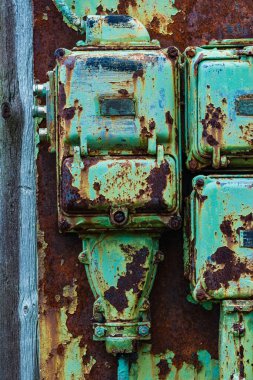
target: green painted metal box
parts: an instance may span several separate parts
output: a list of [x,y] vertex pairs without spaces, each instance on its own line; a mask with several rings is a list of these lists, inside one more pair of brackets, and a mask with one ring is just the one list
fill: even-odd
[[185,266],[186,274],[190,278],[194,298],[198,301],[230,299],[244,299],[253,297],[252,281],[253,277],[253,214],[252,210],[253,200],[253,176],[198,176],[193,179],[193,191],[189,199],[185,220]]
[[214,42],[207,46],[185,49],[185,91],[186,113],[185,119],[186,125],[185,131],[186,141],[187,165],[190,170],[195,171],[207,168],[237,170],[250,170],[253,163],[253,90],[252,86],[253,80],[253,60],[252,56],[253,50],[253,40],[227,40]]
[[54,72],[55,94],[55,104],[57,119],[57,154],[60,168],[58,174],[60,227],[62,231],[71,230],[77,226],[88,228],[93,227],[102,229],[115,228],[110,217],[111,210],[117,208],[127,208],[128,220],[125,228],[160,228],[170,224],[171,218],[179,215],[181,189],[179,100],[179,66],[178,57],[169,60],[167,53],[154,44],[148,46],[129,46],[124,48],[108,46],[101,47],[87,46],[76,48],[72,51],[61,49],[56,50],[57,65]]

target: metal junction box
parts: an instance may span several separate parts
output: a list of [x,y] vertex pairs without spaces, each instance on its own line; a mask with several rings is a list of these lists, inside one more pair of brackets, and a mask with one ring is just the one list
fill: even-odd
[[252,192],[253,186],[253,176],[196,176],[193,181],[194,189],[188,201],[188,207],[185,220],[185,240],[186,272],[190,279],[194,298],[198,301],[230,299],[243,299],[252,298],[253,294],[252,280],[253,276],[253,196]]
[[240,170],[249,170],[253,163],[253,67],[253,39],[247,40],[233,40],[213,41],[210,45],[202,47],[188,47],[185,52],[185,78],[186,128],[185,134],[186,140],[187,166],[192,171],[197,171],[206,168]]
[[[180,138],[178,108],[178,56],[170,60],[165,51],[161,50],[156,42],[150,42],[148,34],[134,39],[131,35],[129,25],[134,21],[130,16],[89,16],[86,23],[87,42],[71,51],[59,48],[56,52],[57,66],[53,73],[48,73],[51,80],[51,94],[56,94],[48,108],[55,108],[56,120],[56,134],[58,162],[59,204],[60,226],[62,231],[84,228],[114,229],[121,224],[121,217],[115,218],[111,215],[117,210],[123,211],[128,221],[125,227],[160,228],[170,223],[171,215],[178,215],[180,200]],[[112,28],[120,33],[118,37],[112,34]],[[139,26],[138,33],[143,32]]]

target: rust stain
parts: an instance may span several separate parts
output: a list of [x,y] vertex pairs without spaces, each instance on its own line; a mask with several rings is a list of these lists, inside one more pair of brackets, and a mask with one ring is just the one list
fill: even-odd
[[215,264],[208,263],[205,271],[203,275],[204,276],[206,285],[208,290],[217,290],[221,287],[229,288],[229,281],[233,281],[237,282],[241,276],[248,274],[252,274],[253,272],[249,267],[249,262],[245,259],[241,260],[240,258],[236,256],[236,253],[229,248],[224,246],[217,249],[215,253],[211,255],[211,259]]
[[151,196],[152,208],[161,210],[166,209],[165,201],[164,200],[163,193],[166,187],[169,180],[170,172],[170,168],[167,160],[160,165],[160,167],[156,167],[152,169],[148,178],[147,177],[147,182],[151,188]]
[[128,307],[128,301],[126,293],[132,289],[133,293],[137,294],[137,297],[139,297],[142,289],[142,286],[145,280],[145,275],[147,270],[144,265],[149,254],[148,247],[143,247],[135,252],[134,248],[130,245],[122,245],[120,246],[122,251],[129,255],[132,261],[126,265],[126,273],[118,279],[116,288],[113,286],[104,292],[104,297],[119,311],[117,312],[121,312]]
[[216,107],[211,103],[206,106],[206,112],[205,117],[202,121],[203,129],[202,136],[205,141],[211,146],[216,146],[222,144],[222,131],[225,125],[226,116],[222,111],[220,107]]
[[238,128],[240,128],[242,132],[242,136],[239,137],[242,139],[250,145],[253,145],[253,123],[250,123],[246,125],[242,125]]
[[132,79],[137,79],[138,77],[143,78],[144,73],[143,69],[139,69],[135,71],[132,76],[134,78]]
[[167,379],[167,375],[171,372],[171,370],[166,359],[161,359],[159,363],[158,362],[157,366],[159,369],[159,379],[161,380],[165,380]]
[[76,107],[71,107],[67,108],[64,108],[62,112],[62,117],[67,120],[70,120],[74,118],[76,109],[74,108]]
[[222,233],[228,237],[231,237],[233,233],[232,226],[231,227],[232,223],[231,220],[228,219],[224,219],[220,226],[220,229]]

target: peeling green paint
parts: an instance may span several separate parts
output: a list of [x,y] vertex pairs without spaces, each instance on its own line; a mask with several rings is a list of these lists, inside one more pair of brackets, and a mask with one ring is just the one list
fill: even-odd
[[[106,0],[98,1],[66,0],[64,1],[54,0],[55,4],[62,13],[65,14],[64,19],[67,24],[75,29],[80,25],[82,17],[93,14],[127,14],[138,19],[141,22],[148,28],[152,27],[154,29],[159,33],[163,35],[168,35],[172,33],[169,25],[173,22],[172,17],[176,15],[179,11],[176,7],[174,0],[163,0],[155,2],[152,0],[134,0],[126,2],[123,0]],[[68,9],[66,12],[66,5]]]
[[183,362],[180,368],[178,368],[172,363],[175,358],[175,354],[171,351],[167,349],[165,353],[154,355],[151,352],[151,345],[145,344],[138,353],[138,359],[136,363],[132,364],[130,375],[130,380],[157,380],[155,379],[172,380],[219,380],[219,367],[218,360],[212,359],[209,353],[205,350],[201,350],[196,353],[198,362],[197,369],[194,364]]

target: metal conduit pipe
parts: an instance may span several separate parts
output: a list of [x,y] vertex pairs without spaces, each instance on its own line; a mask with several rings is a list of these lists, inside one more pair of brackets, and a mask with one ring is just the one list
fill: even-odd
[[81,18],[75,15],[71,10],[68,5],[66,5],[65,1],[59,0],[54,0],[55,3],[58,9],[62,14],[63,16],[71,26],[76,30],[82,32],[80,33],[84,33],[86,29],[86,22]]
[[129,359],[127,355],[122,355],[118,356],[118,380],[129,380]]

